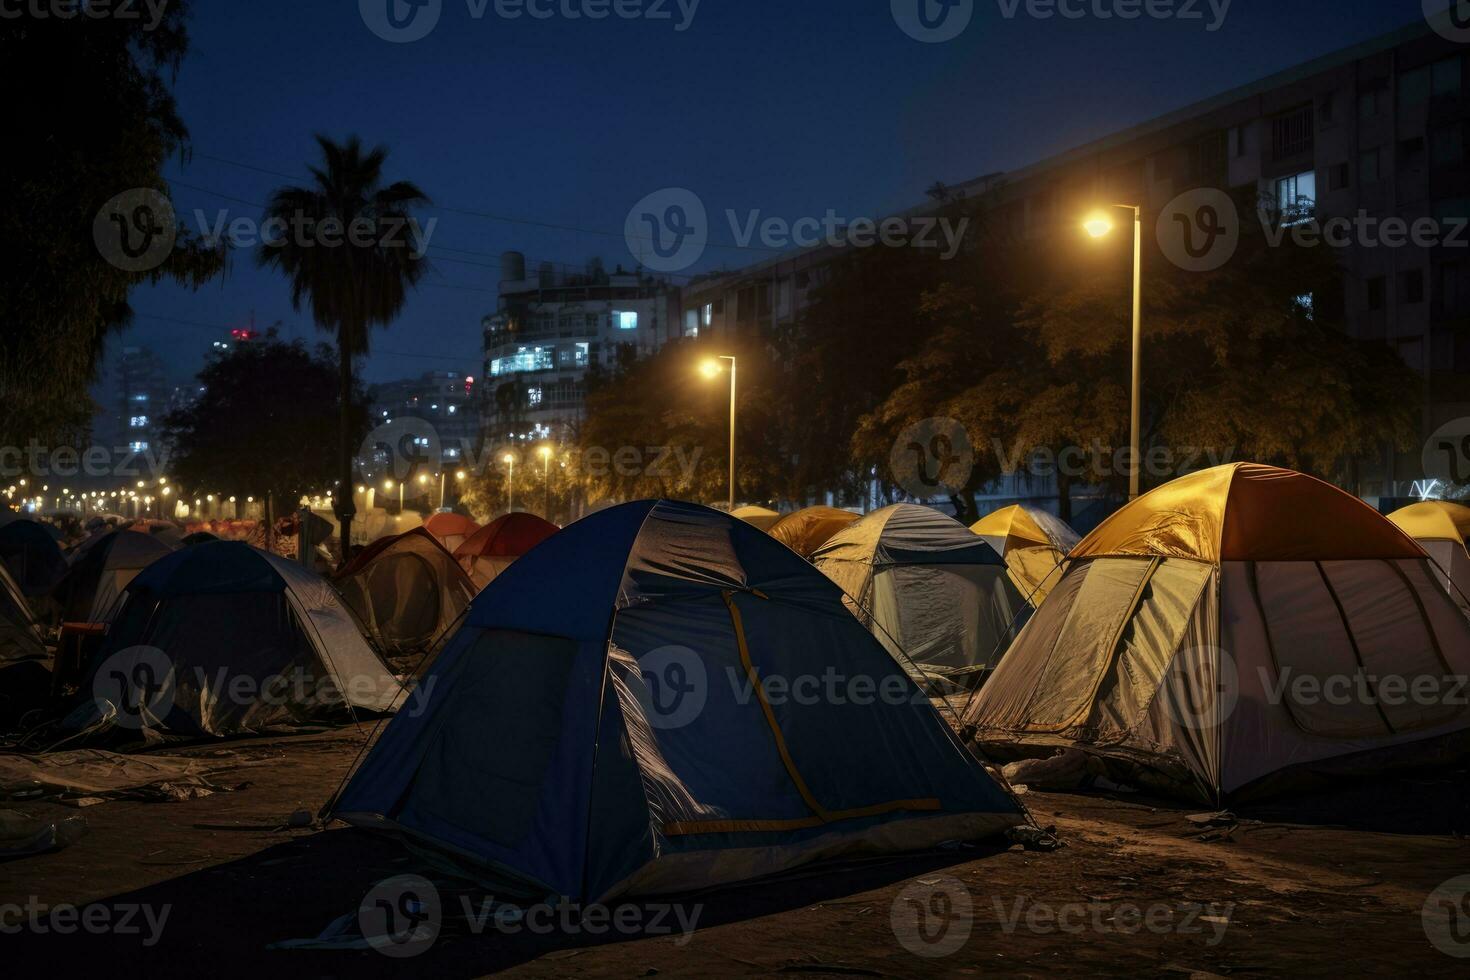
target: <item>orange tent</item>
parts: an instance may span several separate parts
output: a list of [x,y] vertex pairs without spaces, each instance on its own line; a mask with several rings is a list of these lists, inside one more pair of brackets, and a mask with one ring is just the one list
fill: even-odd
[[535,515],[519,512],[504,515],[477,531],[456,550],[454,555],[478,589],[482,589],[513,562],[559,530],[557,526]]
[[480,529],[480,525],[469,518],[453,512],[440,512],[432,515],[421,525],[440,542],[451,554],[472,535]]
[[770,527],[768,533],[804,558],[810,559],[815,552],[833,536],[859,520],[861,516],[852,512],[824,506],[815,506],[798,511],[783,517]]

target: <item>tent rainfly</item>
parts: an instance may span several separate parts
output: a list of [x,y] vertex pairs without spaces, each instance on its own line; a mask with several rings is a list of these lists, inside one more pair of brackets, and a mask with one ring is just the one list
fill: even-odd
[[814,553],[832,537],[860,519],[860,515],[844,510],[823,506],[816,506],[803,509],[782,517],[770,528],[769,534],[804,558],[810,560]]
[[1389,519],[1417,541],[1435,561],[1437,579],[1460,607],[1470,613],[1470,554],[1467,550],[1467,541],[1470,537],[1470,507],[1457,503],[1436,500],[1423,502],[1403,508],[1389,515]]
[[455,551],[454,555],[469,576],[477,590],[484,588],[515,561],[559,530],[557,526],[535,515],[517,512],[501,516],[476,532]]
[[333,580],[346,603],[352,609],[380,650],[392,656],[428,649],[459,618],[476,592],[468,577],[452,557],[427,530],[421,527],[400,535],[379,539],[359,553]]
[[202,543],[167,555],[136,576],[128,586],[118,614],[81,687],[99,717],[151,734],[192,737],[234,735],[338,713],[349,707],[378,712],[393,710],[403,692],[400,684],[366,642],[356,621],[327,582],[297,564],[238,542]]
[[1411,538],[1358,499],[1315,478],[1272,467],[1240,462],[1185,476],[1138,499],[1110,517],[1071,552],[1066,573],[963,717],[981,745],[998,758],[1050,753],[1060,746],[1076,746],[1104,761],[1118,778],[1216,805],[1228,797],[1268,794],[1347,772],[1376,772],[1402,764],[1428,765],[1453,759],[1470,745],[1470,712],[1456,679],[1470,675],[1470,625],[1437,583],[1430,559]]
[[66,573],[67,564],[57,541],[37,522],[17,517],[0,525],[0,561],[5,564],[12,578],[25,596],[33,598],[48,595]]
[[1001,659],[1027,606],[1010,581],[1003,561],[997,552],[958,521],[928,507],[900,503],[874,512],[835,535],[813,555],[813,563],[842,588],[855,615],[869,627],[894,657],[907,666],[934,692],[946,694],[974,684]]
[[0,562],[0,663],[11,661],[44,658],[47,651],[30,605],[4,564]]
[[73,556],[71,568],[53,593],[61,607],[63,620],[68,622],[109,623],[120,596],[138,573],[174,550],[153,534],[114,530],[83,543]]
[[[844,609],[838,589],[797,556],[754,528],[717,511],[689,504],[649,501],[613,507],[571,525],[511,567],[474,601],[465,622],[425,678],[426,708],[395,717],[332,808],[334,816],[356,825],[401,833],[471,866],[477,876],[511,877],[528,891],[603,902],[617,895],[669,893],[751,879],[841,854],[909,850],[990,835],[1027,820],[1019,805],[987,773],[879,645]],[[871,680],[890,697],[808,699],[770,695],[772,682],[835,673]]]
[[1039,606],[1060,578],[1066,554],[1079,542],[1080,537],[1061,519],[1039,509],[1023,505],[1013,505],[993,512],[971,527],[971,531],[980,536],[1003,557],[1013,583],[1021,594],[1034,606]]

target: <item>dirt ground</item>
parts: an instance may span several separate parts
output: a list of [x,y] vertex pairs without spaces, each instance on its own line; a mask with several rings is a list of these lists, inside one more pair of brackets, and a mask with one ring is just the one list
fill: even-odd
[[[356,757],[364,734],[348,729],[309,736],[229,743],[231,760],[259,763],[217,778],[245,789],[165,804],[117,801],[82,809],[51,803],[0,803],[44,819],[85,815],[91,833],[66,850],[0,864],[0,905],[45,906],[38,928],[14,908],[0,910],[6,924],[0,943],[7,976],[79,976],[100,968],[110,976],[356,977],[407,973],[458,979],[498,972],[531,977],[638,976],[1065,976],[1470,975],[1470,959],[1456,959],[1433,944],[1420,918],[1427,899],[1445,880],[1470,873],[1470,842],[1448,831],[1465,827],[1467,772],[1357,786],[1338,795],[1242,813],[1234,829],[1191,823],[1191,808],[1137,797],[1027,793],[1024,798],[1040,825],[1053,825],[1066,847],[1045,853],[1006,845],[854,863],[741,887],[630,908],[621,927],[531,927],[532,918],[495,924],[476,913],[484,894],[434,872],[394,841],[345,827],[286,829],[293,811],[316,811]],[[273,943],[314,938],[340,917],[356,920],[358,906],[379,881],[416,872],[434,880],[443,909],[438,932],[408,960],[373,950],[270,949]],[[95,929],[59,934],[55,905],[81,905]],[[207,756],[222,748],[204,745],[172,754]],[[1470,956],[1470,934],[1450,949]]]

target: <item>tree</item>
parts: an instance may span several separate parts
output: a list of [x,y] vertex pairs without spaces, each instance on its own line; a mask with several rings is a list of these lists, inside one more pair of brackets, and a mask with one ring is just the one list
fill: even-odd
[[[208,364],[197,376],[203,391],[193,404],[169,414],[163,421],[165,438],[171,449],[171,467],[176,483],[193,491],[260,496],[268,501],[268,516],[275,506],[287,507],[333,483],[335,464],[328,449],[338,434],[338,374],[331,348],[323,344],[311,352],[301,342],[283,343],[270,331],[265,339],[235,346],[228,354]],[[360,440],[369,428],[364,394],[355,387],[348,400],[350,433]]]
[[0,240],[8,241],[6,281],[0,304],[0,444],[22,445],[31,439],[57,446],[82,439],[95,409],[87,394],[108,339],[125,329],[133,318],[128,295],[138,284],[169,279],[197,287],[223,270],[224,252],[175,227],[176,243],[152,268],[130,272],[109,261],[95,235],[100,220],[107,232],[105,209],[120,193],[148,188],[167,196],[161,168],[171,155],[186,151],[188,135],[168,83],[187,51],[187,4],[180,0],[144,17],[7,17],[0,33],[0,84],[9,95],[6,116],[6,151],[0,158],[0,180],[7,189],[6,207],[0,209]]
[[349,553],[353,505],[353,463],[361,433],[353,434],[354,357],[368,353],[370,328],[390,325],[404,308],[409,290],[423,277],[428,264],[419,247],[414,209],[430,202],[417,185],[404,181],[383,185],[383,169],[388,150],[380,146],[366,152],[355,135],[342,144],[318,135],[324,166],[309,168],[314,181],[308,186],[279,187],[269,199],[265,227],[278,231],[262,243],[258,256],[259,265],[280,269],[291,281],[293,307],[309,304],[316,326],[336,337],[338,356],[338,475],[335,505],[340,522],[342,554]]

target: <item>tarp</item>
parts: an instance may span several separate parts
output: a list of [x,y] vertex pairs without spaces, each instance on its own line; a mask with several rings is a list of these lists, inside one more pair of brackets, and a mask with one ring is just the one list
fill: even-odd
[[115,529],[82,544],[75,554],[70,568],[56,590],[54,595],[61,606],[63,621],[101,623],[110,622],[120,595],[139,572],[171,553],[172,549],[155,535]]
[[300,565],[237,542],[211,542],[170,553],[139,574],[128,586],[116,618],[82,685],[83,700],[94,704],[98,716],[151,733],[221,736],[251,731],[334,713],[347,705],[373,711],[391,711],[402,694],[401,685],[367,644],[356,621],[329,584]]
[[33,520],[13,519],[0,526],[0,561],[5,564],[14,580],[27,597],[44,596],[52,590],[66,572],[66,561],[56,540]]
[[768,530],[779,520],[781,515],[777,512],[760,506],[747,505],[740,507],[733,511],[731,516],[744,521],[762,530]]
[[394,655],[427,650],[461,615],[476,591],[467,575],[435,538],[422,527],[408,533],[381,539],[360,552],[334,579],[341,594],[381,651]]
[[[597,902],[616,895],[676,892],[754,878],[838,854],[902,850],[985,836],[1026,820],[1019,806],[964,748],[916,687],[843,607],[840,591],[799,557],[749,525],[704,507],[652,501],[611,508],[571,525],[516,563],[476,599],[459,632],[426,676],[414,704],[389,725],[332,809],[334,816],[360,826],[403,832],[489,875],[512,878],[543,894]],[[839,697],[791,697],[800,678],[837,677]],[[868,695],[848,697],[849,682],[860,678]]]
[[953,519],[930,508],[901,503],[875,512],[835,535],[813,555],[813,564],[841,587],[853,612],[894,656],[921,677],[935,694],[950,694],[955,685],[970,686],[1002,658],[1027,607],[1009,577],[1003,560],[991,546]]
[[454,556],[470,577],[477,590],[482,589],[521,556],[527,553],[559,530],[557,526],[535,515],[518,512],[501,516],[476,532],[454,551]]
[[1424,554],[1414,541],[1358,498],[1311,476],[1262,464],[1233,463],[1182,477],[1143,496],[1116,512],[1085,538],[1069,556],[1074,560],[1110,556],[1186,557],[1208,562],[1379,559],[1418,559]]
[[[1109,762],[1119,778],[1217,805],[1232,795],[1269,792],[1345,772],[1375,773],[1401,766],[1447,763],[1470,750],[1470,715],[1459,679],[1470,674],[1470,623],[1436,584],[1429,558],[1372,508],[1344,505],[1339,491],[1312,479],[1275,470],[1273,478],[1252,480],[1239,498],[1217,479],[1185,478],[1135,502],[1072,552],[1067,571],[963,717],[981,745],[998,757],[1048,753],[1072,745]],[[1129,529],[1165,530],[1163,499],[1176,517],[1207,515],[1224,536],[1194,534],[1188,551],[1181,519],[1167,533],[1151,534]],[[1349,541],[1330,541],[1316,523],[1321,512],[1336,518]],[[1155,549],[1152,555],[1109,554],[1119,543]]]
[[1044,511],[1023,505],[1013,505],[993,512],[971,527],[972,532],[980,536],[1003,556],[1012,579],[1018,590],[1034,607],[1041,603],[1060,578],[1063,562],[1068,552],[1078,544],[1080,537],[1061,519]]
[[832,537],[860,519],[860,515],[844,510],[822,506],[806,508],[780,518],[768,531],[772,536],[803,557],[808,559]]

